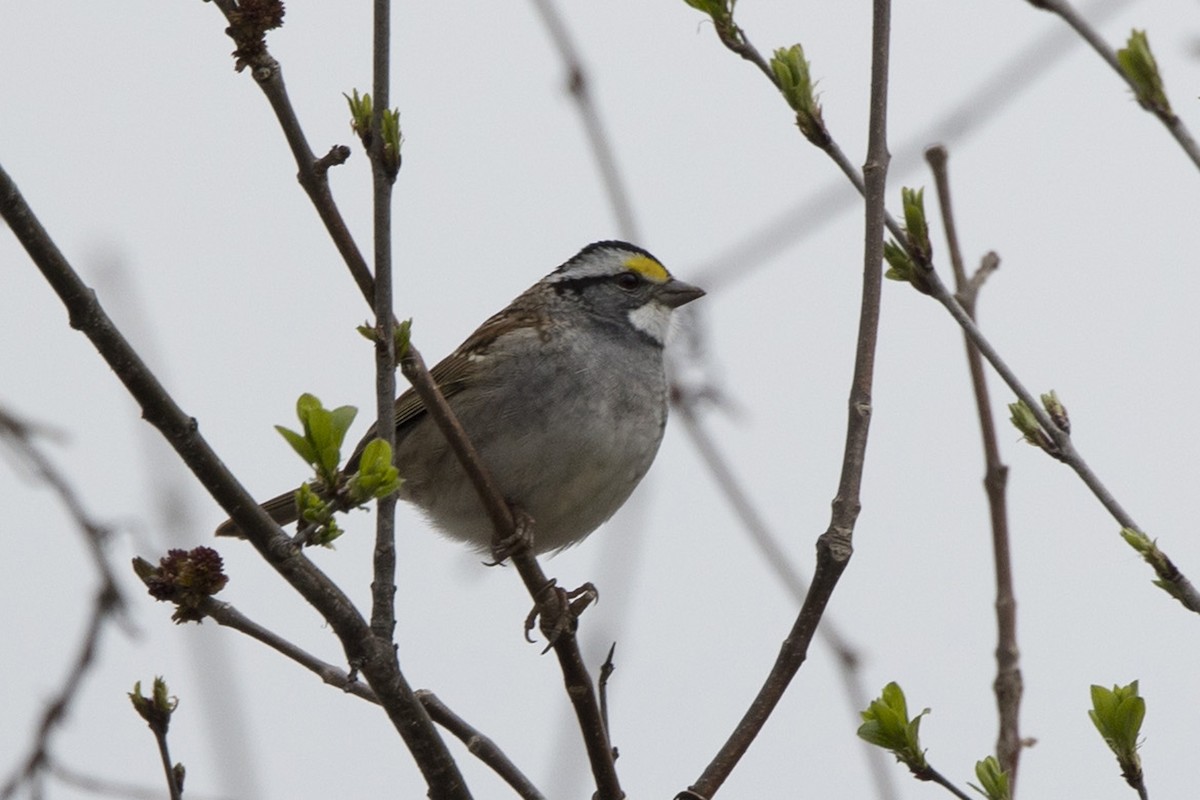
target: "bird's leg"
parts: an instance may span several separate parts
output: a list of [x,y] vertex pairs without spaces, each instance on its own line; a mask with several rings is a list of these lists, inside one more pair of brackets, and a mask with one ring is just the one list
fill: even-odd
[[492,562],[485,562],[487,566],[496,566],[502,563],[515,553],[522,551],[531,551],[534,539],[534,520],[525,511],[515,504],[510,502],[509,507],[514,521],[514,533],[504,537],[493,537],[492,544]]

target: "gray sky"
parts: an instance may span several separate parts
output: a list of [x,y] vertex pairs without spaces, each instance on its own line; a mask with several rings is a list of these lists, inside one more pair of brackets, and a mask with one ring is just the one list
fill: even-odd
[[[0,161],[109,311],[138,339],[169,389],[251,491],[268,497],[304,479],[304,468],[270,426],[291,423],[297,394],[371,408],[373,353],[353,329],[369,314],[294,178],[295,166],[266,103],[249,76],[234,74],[224,19],[210,3],[0,3]],[[959,227],[969,264],[990,248],[1003,258],[980,303],[984,330],[1033,391],[1055,389],[1070,409],[1076,443],[1127,509],[1193,579],[1200,579],[1193,485],[1197,449],[1197,172],[1159,123],[1139,108],[1113,72],[1051,16],[1017,0],[898,3],[894,15],[889,206],[897,212],[900,185],[932,185],[918,153],[937,138],[948,144]],[[743,244],[818,193],[848,193],[830,161],[797,134],[786,106],[754,69],[722,48],[701,15],[679,2],[569,4],[564,16],[584,57],[647,247],[678,275],[713,289],[684,323],[707,343],[707,374],[731,400],[706,420],[773,531],[806,575],[837,483],[858,304],[862,219],[856,203],[761,259]],[[76,770],[162,789],[152,739],[124,697],[134,682],[164,674],[181,701],[170,739],[195,794],[272,798],[424,794],[419,776],[383,715],[231,631],[178,626],[124,574],[131,556],[155,557],[170,545],[153,498],[172,475],[188,488],[188,518],[174,544],[207,544],[222,511],[186,478],[9,234],[0,235],[0,404],[65,433],[49,449],[97,516],[121,527],[112,555],[127,584],[137,636],[112,632],[54,751]],[[585,243],[619,235],[564,83],[562,66],[531,5],[445,2],[430,10],[396,6],[393,86],[406,140],[395,205],[397,309],[430,362]],[[861,650],[869,691],[899,680],[914,710],[933,707],[921,730],[932,762],[963,786],[995,739],[993,578],[978,434],[959,332],[937,304],[890,281],[885,289],[872,433],[855,555],[829,607],[829,619]],[[602,595],[581,626],[593,665],[618,640],[610,715],[629,796],[670,797],[696,778],[755,693],[797,608],[743,535],[679,424],[671,424],[654,470],[629,507],[585,544],[545,564],[567,587],[594,579]],[[1021,760],[1026,797],[1130,797],[1086,713],[1089,685],[1139,681],[1148,704],[1143,759],[1154,796],[1182,798],[1193,783],[1200,623],[1164,594],[1078,479],[1004,428],[1025,695],[1021,732],[1039,741]],[[491,568],[402,512],[397,633],[405,673],[493,737],[552,798],[588,794],[556,663],[520,638],[529,601],[512,569]],[[96,580],[73,530],[54,498],[0,459],[4,528],[0,769],[10,771],[76,646]],[[870,797],[854,718],[827,648],[818,646],[722,796]],[[353,142],[341,93],[370,87],[368,4],[293,3],[270,42],[315,151]],[[742,26],[763,52],[801,41],[814,67],[829,127],[856,164],[864,159],[870,4],[745,2],[737,9]],[[1199,129],[1196,3],[1125,3],[1099,27],[1113,46],[1145,27],[1178,114]],[[231,579],[221,598],[332,662],[340,650],[320,621],[245,544],[219,542]],[[335,551],[312,555],[360,604],[369,601],[370,516],[358,513]],[[369,169],[359,148],[332,176],[337,199],[363,247],[369,249]],[[505,796],[490,774],[464,753],[460,759],[477,798]],[[892,767],[902,799],[935,794]],[[967,134],[937,127],[949,111],[966,107]],[[998,417],[1012,397],[990,376]],[[1024,86],[1010,101],[980,88]],[[943,240],[934,238],[938,266],[949,276]],[[256,767],[246,776],[222,744]],[[53,798],[85,796],[56,784]]]

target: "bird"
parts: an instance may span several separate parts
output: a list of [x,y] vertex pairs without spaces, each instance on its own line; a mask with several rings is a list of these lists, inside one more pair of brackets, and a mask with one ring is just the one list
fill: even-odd
[[[705,295],[702,289],[673,277],[662,263],[641,246],[608,239],[588,244],[486,321],[430,372],[505,499],[533,520],[531,550],[536,554],[553,553],[578,543],[609,519],[627,500],[652,465],[662,440],[668,411],[668,384],[663,353],[675,310]],[[415,505],[439,532],[484,553],[493,542],[493,523],[454,453],[412,388],[395,400],[395,463],[402,481],[397,497]],[[280,526],[296,521],[298,513],[293,490],[261,504]],[[374,438],[374,425],[347,461],[345,473],[355,471],[366,444]],[[217,535],[241,535],[237,524],[229,519],[217,529]]]

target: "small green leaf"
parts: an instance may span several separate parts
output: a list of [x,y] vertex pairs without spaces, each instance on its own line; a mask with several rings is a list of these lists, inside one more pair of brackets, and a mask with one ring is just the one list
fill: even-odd
[[913,719],[909,719],[905,696],[899,684],[892,682],[884,687],[880,697],[873,701],[865,711],[861,712],[863,722],[856,734],[867,741],[890,751],[915,774],[920,774],[928,770],[928,763],[920,746],[919,733],[920,720],[930,709],[925,709]]
[[293,449],[305,462],[311,466],[315,466],[317,462],[316,454],[311,445],[303,435],[282,426],[276,424],[275,428],[285,439]]
[[1041,394],[1040,399],[1044,408],[1051,419],[1058,427],[1062,432],[1070,433],[1070,422],[1068,413],[1064,406],[1057,396],[1055,391],[1051,390],[1049,393]]
[[1112,691],[1099,685],[1091,686],[1092,709],[1087,712],[1097,729],[1115,755],[1126,779],[1131,783],[1141,780],[1141,763],[1137,751],[1140,745],[1138,739],[1146,711],[1145,701],[1138,694],[1138,680],[1124,686],[1113,685]]
[[140,681],[136,681],[132,692],[127,694],[136,711],[154,730],[165,734],[168,729],[171,716],[178,705],[178,699],[169,695],[166,683],[162,677],[155,677],[153,684],[152,692],[150,697],[143,696]]
[[1118,50],[1116,56],[1122,71],[1132,85],[1135,96],[1142,107],[1153,112],[1174,116],[1166,95],[1157,63],[1150,49],[1146,32],[1133,29],[1125,47]]
[[923,188],[916,190],[903,186],[901,191],[903,211],[906,223],[906,230],[911,248],[919,262],[928,265],[932,259],[932,249],[923,201]]
[[407,355],[411,342],[411,338],[412,318],[399,322],[394,329],[395,345],[395,356],[398,361]]
[[370,131],[373,108],[371,97],[369,93],[365,93],[360,96],[356,88],[351,95],[342,94],[347,100],[351,115],[351,127],[353,132],[361,138],[367,137]]
[[357,413],[357,409],[352,406],[341,406],[330,412],[331,422],[331,430],[333,437],[333,443],[340,448],[344,442],[345,436]]
[[1009,774],[1000,768],[999,763],[995,757],[989,756],[982,760],[977,762],[975,766],[975,773],[981,785],[968,784],[978,792],[986,796],[990,800],[1011,800],[1011,791],[1009,783]]
[[383,153],[384,165],[390,174],[394,176],[398,172],[401,161],[400,151],[403,141],[399,121],[399,109],[385,109],[382,114]]
[[925,274],[925,270],[917,265],[904,248],[894,240],[890,239],[884,243],[883,253],[884,258],[889,267],[885,273],[885,278],[896,281],[909,283],[912,287],[925,294],[930,294],[930,289]]
[[308,483],[303,483],[296,493],[295,498],[301,527],[315,524],[319,526],[308,538],[305,544],[317,544],[331,548],[333,541],[342,535],[343,531],[332,518],[334,511],[333,505]]
[[716,20],[726,20],[731,18],[736,0],[683,0],[687,5],[703,12]]
[[822,110],[817,98],[809,64],[799,43],[787,48],[778,48],[769,62],[780,91],[789,105],[796,113],[796,123],[806,138],[823,149],[829,142],[829,136],[823,121]]
[[1051,438],[1044,430],[1030,407],[1022,399],[1008,405],[1010,413],[1010,422],[1020,431],[1025,442],[1057,457],[1058,449]]
[[390,495],[399,489],[401,484],[396,467],[392,463],[392,452],[390,446],[381,439],[374,439],[366,445],[359,463],[359,471],[350,481],[351,498],[358,504]]

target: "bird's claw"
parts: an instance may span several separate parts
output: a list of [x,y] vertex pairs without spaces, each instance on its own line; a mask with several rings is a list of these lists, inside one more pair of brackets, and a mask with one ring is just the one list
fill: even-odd
[[563,634],[572,633],[576,630],[579,617],[585,609],[598,599],[598,592],[593,584],[588,582],[573,590],[568,591],[557,586],[552,578],[538,594],[535,607],[528,615],[525,622],[525,637],[528,642],[533,643],[530,633],[537,624],[547,641],[543,654],[549,650]]

